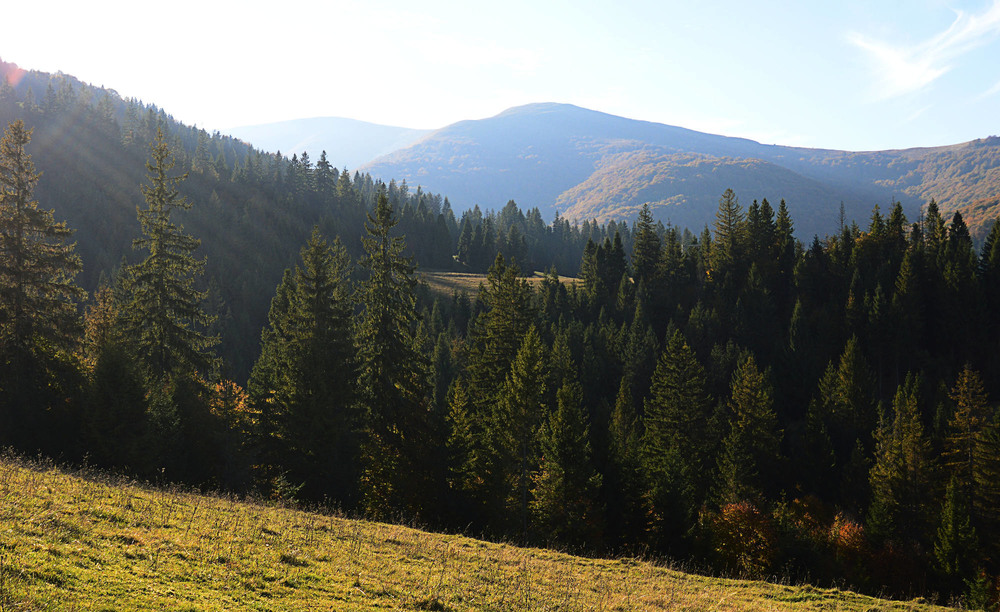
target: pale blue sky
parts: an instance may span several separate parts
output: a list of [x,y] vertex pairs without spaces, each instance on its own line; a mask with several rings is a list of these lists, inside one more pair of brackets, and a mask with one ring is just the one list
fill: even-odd
[[1000,0],[948,1],[938,0],[805,2],[663,1],[508,0],[500,2],[374,0],[369,2],[227,2],[180,0],[165,3],[113,2],[8,2],[0,14],[8,24],[0,41],[0,57],[30,69],[61,71],[158,105],[182,121],[211,130],[313,116],[337,116],[414,128],[437,128],[459,120],[489,117],[511,106],[534,102],[565,102],[628,117],[779,144],[858,150],[951,144],[1000,133]]

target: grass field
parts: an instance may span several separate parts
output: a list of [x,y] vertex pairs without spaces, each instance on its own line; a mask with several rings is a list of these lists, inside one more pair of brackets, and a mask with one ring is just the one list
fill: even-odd
[[[480,283],[486,280],[486,274],[479,274],[459,272],[425,271],[419,271],[418,275],[422,281],[426,283],[433,292],[445,295],[450,297],[455,291],[465,291],[472,297],[478,293]],[[527,281],[534,286],[541,283],[544,278],[544,274],[536,271],[532,276],[526,277]],[[560,281],[564,283],[575,283],[581,280],[573,277],[559,276]]]
[[656,610],[936,610],[918,602],[889,602],[838,590],[700,577],[632,559],[594,560],[550,551],[483,542],[461,536],[432,534],[404,527],[356,520],[174,490],[164,490],[59,470],[43,465],[8,458],[0,459],[0,610],[438,610],[582,610],[611,611]]

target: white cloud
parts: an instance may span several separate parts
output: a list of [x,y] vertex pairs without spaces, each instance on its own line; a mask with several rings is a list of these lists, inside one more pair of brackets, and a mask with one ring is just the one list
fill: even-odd
[[1000,93],[1000,80],[990,88],[976,97],[976,102],[993,96]]
[[971,50],[988,43],[1000,34],[1000,0],[994,0],[992,6],[981,14],[971,15],[957,10],[955,19],[945,31],[914,45],[898,45],[873,39],[858,33],[851,33],[848,37],[850,42],[867,52],[872,61],[878,79],[877,96],[881,99],[888,99],[921,90],[951,70],[956,60]]
[[905,122],[911,122],[916,120],[934,105],[928,105],[917,109],[913,111],[906,117]]

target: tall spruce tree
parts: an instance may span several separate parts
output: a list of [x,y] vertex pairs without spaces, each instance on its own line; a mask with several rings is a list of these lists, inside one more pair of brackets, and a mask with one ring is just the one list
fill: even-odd
[[39,176],[25,147],[30,141],[31,133],[19,119],[9,125],[0,144],[0,381],[0,441],[31,445],[40,440],[43,415],[50,410],[62,386],[59,362],[65,361],[77,338],[80,326],[75,303],[85,294],[72,280],[82,266],[73,245],[66,242],[71,233],[64,223],[56,223],[52,211],[40,209],[32,195]]
[[979,545],[975,530],[970,519],[967,499],[961,494],[961,487],[954,475],[949,482],[941,512],[933,548],[934,564],[938,572],[944,580],[946,588],[954,592],[961,589],[963,580],[972,578],[972,572],[976,567]]
[[697,509],[705,500],[709,479],[708,459],[712,450],[707,444],[706,433],[711,410],[711,402],[706,389],[707,381],[706,372],[679,331],[674,333],[658,361],[652,380],[649,398],[645,402],[645,432],[642,442],[643,468],[648,480],[647,496],[654,533],[663,546],[676,547],[694,521]]
[[729,407],[731,416],[729,433],[724,440],[719,457],[719,500],[724,503],[735,503],[747,501],[759,504],[775,494],[779,488],[780,447],[782,435],[773,408],[772,389],[767,372],[760,371],[753,357],[748,355],[738,366],[732,377]]
[[[746,265],[743,260],[746,250],[748,238],[748,230],[746,217],[736,195],[732,189],[727,189],[720,198],[714,226],[713,246],[710,258],[713,276],[723,275],[732,273],[735,266]],[[715,280],[722,281],[720,277]]]
[[[495,409],[503,398],[505,380],[520,349],[534,317],[531,286],[523,279],[518,278],[516,267],[506,265],[502,256],[498,255],[487,275],[487,281],[482,287],[478,298],[488,309],[473,321],[469,334],[468,378],[469,410],[468,418],[481,431],[490,432]],[[488,461],[480,461],[475,464],[480,471],[477,477],[487,484],[485,490],[497,491],[504,476],[491,467]],[[483,502],[495,509],[498,502],[489,502],[483,497]]]
[[875,461],[870,473],[872,501],[869,511],[869,524],[872,531],[878,536],[904,542],[927,542],[929,534],[931,515],[926,503],[933,493],[935,465],[930,442],[924,431],[919,410],[921,381],[919,377],[908,376],[904,383],[898,387],[892,403],[893,413],[892,420],[884,419],[876,435]]
[[189,209],[192,205],[178,191],[177,186],[187,175],[171,176],[167,173],[176,165],[162,129],[158,129],[151,147],[152,161],[147,163],[149,185],[141,186],[147,207],[138,211],[142,235],[133,242],[133,249],[146,252],[146,258],[128,268],[126,279],[129,301],[125,314],[130,338],[137,356],[153,379],[161,379],[175,373],[209,373],[216,365],[211,348],[218,340],[200,331],[214,320],[201,306],[206,293],[195,288],[197,277],[201,275],[205,262],[193,256],[201,241],[187,234],[170,217],[175,211]]
[[582,406],[582,389],[576,381],[566,381],[556,393],[556,410],[551,413],[539,431],[540,467],[532,477],[533,485],[531,507],[537,528],[547,539],[564,544],[598,546],[601,534],[601,512],[598,497],[602,479],[593,466],[589,423]]
[[75,302],[85,295],[72,281],[81,266],[80,258],[74,253],[74,245],[66,242],[72,232],[65,224],[55,222],[52,210],[41,210],[32,195],[39,176],[25,147],[30,141],[32,131],[25,128],[23,121],[19,120],[9,125],[0,144],[0,343],[7,354],[24,353],[35,342],[52,345],[62,350],[71,348],[80,329]]
[[648,285],[653,282],[655,271],[660,258],[660,239],[656,231],[650,209],[648,204],[644,204],[638,217],[634,231],[634,237],[632,255],[632,269],[636,284],[644,283]]
[[377,193],[375,210],[368,214],[363,241],[365,253],[360,265],[369,272],[362,284],[357,298],[362,308],[356,340],[360,363],[359,378],[359,394],[363,405],[366,439],[363,446],[361,492],[365,509],[373,515],[387,517],[403,511],[417,512],[434,492],[427,485],[426,480],[429,476],[419,461],[428,458],[428,415],[430,391],[427,360],[418,350],[415,327],[418,316],[415,304],[415,268],[411,258],[404,255],[405,239],[392,233],[397,221],[383,185]]
[[493,509],[501,517],[505,517],[509,528],[520,532],[523,538],[527,538],[528,531],[530,479],[537,462],[537,432],[547,412],[548,364],[547,352],[536,329],[532,326],[525,335],[521,346],[510,367],[497,403],[494,407],[487,432],[493,452],[496,469],[503,478],[494,494]]
[[856,449],[862,449],[862,456],[868,455],[873,445],[870,433],[876,424],[873,374],[861,352],[856,338],[852,337],[847,343],[838,361],[831,361],[819,382],[816,396],[810,401],[807,416],[807,429],[801,466],[810,472],[805,478],[812,481],[814,492],[844,507],[859,510],[867,498],[868,467],[856,463]]
[[317,500],[327,496],[342,503],[351,503],[355,476],[356,451],[354,431],[357,426],[355,407],[357,378],[352,323],[353,306],[349,281],[350,261],[345,249],[337,239],[331,247],[315,228],[301,255],[302,263],[284,277],[271,304],[268,328],[263,332],[261,355],[251,375],[251,395],[262,417],[265,462],[278,461],[287,470],[281,475],[294,485],[304,485],[303,495]]
[[945,466],[956,481],[963,499],[971,501],[975,499],[974,473],[976,472],[977,446],[983,430],[988,425],[988,402],[981,378],[970,364],[966,364],[949,395],[956,408],[948,424],[948,434],[946,439]]
[[642,434],[640,421],[637,415],[631,391],[632,383],[626,373],[621,380],[615,404],[609,422],[607,463],[603,473],[603,493],[606,522],[606,536],[610,544],[624,545],[637,544],[643,539],[646,529],[646,510],[642,497],[644,492],[641,453]]

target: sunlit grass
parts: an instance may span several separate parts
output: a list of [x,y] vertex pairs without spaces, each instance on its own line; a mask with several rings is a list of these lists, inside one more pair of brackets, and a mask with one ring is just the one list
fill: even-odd
[[526,610],[928,610],[934,608],[914,602],[888,602],[843,591],[701,577],[633,559],[595,560],[550,551],[483,542],[461,536],[431,534],[402,526],[374,523],[171,489],[164,490],[7,458],[0,460],[0,611],[17,610]]

